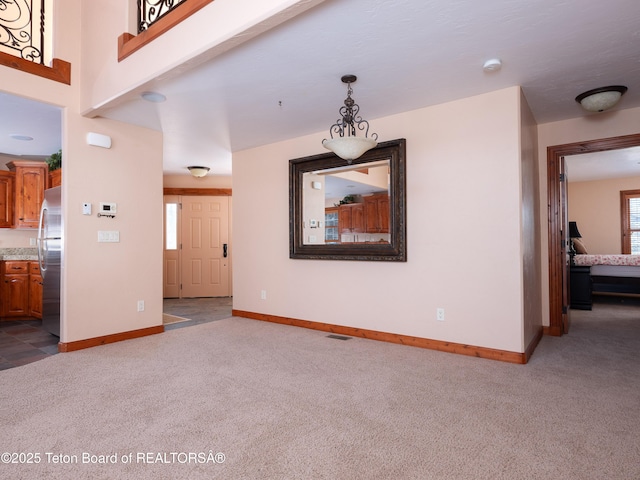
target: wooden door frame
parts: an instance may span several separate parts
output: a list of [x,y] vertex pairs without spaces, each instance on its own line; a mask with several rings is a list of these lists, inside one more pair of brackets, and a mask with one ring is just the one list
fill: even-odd
[[549,273],[549,298],[550,320],[549,328],[544,331],[550,335],[559,336],[563,335],[563,300],[562,296],[563,288],[565,261],[563,254],[560,219],[563,206],[560,191],[560,159],[565,156],[578,154],[612,150],[640,146],[640,134],[629,135],[572,143],[547,147],[547,188],[548,210],[548,251]]

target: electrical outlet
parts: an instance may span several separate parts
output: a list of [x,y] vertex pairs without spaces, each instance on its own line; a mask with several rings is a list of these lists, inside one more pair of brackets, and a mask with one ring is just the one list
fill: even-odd
[[439,321],[444,321],[445,319],[445,312],[444,308],[437,308],[436,313],[436,320]]
[[267,291],[265,290],[261,290],[261,298],[262,300],[266,300],[267,298]]
[[138,300],[137,305],[137,311],[140,312],[144,311],[145,307],[144,302],[144,300]]

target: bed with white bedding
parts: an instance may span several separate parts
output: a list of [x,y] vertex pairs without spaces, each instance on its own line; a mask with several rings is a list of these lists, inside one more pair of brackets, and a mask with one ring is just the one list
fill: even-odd
[[579,254],[574,257],[575,265],[582,266],[590,266],[591,286],[592,292],[638,294],[640,294],[640,255],[622,255],[618,254],[606,255],[599,255]]

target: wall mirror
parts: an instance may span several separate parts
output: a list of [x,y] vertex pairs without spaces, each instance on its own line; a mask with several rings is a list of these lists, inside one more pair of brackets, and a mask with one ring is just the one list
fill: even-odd
[[405,171],[406,143],[405,138],[381,143],[375,148],[349,163],[332,153],[323,154],[290,160],[289,169],[290,205],[290,258],[311,259],[381,261],[406,261],[406,180]]

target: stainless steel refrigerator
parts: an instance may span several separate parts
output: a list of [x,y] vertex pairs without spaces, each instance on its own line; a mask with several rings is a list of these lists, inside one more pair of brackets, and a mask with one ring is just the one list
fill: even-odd
[[43,284],[42,327],[51,333],[60,337],[60,316],[61,280],[63,249],[63,225],[61,199],[61,187],[55,187],[46,190],[44,199],[41,209],[37,241],[38,257]]

